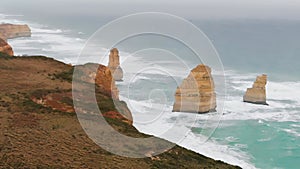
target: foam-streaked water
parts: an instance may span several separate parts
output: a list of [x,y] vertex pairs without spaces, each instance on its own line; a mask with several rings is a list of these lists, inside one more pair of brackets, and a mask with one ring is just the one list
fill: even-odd
[[[167,109],[164,116],[159,120],[150,124],[146,124],[135,122],[135,125],[140,131],[158,136],[160,136],[164,130],[170,127],[175,120],[181,119],[183,124],[192,131],[180,144],[185,147],[211,157],[229,162],[233,164],[237,164],[245,168],[297,168],[297,163],[300,153],[300,100],[296,93],[299,88],[300,82],[276,82],[270,81],[267,86],[268,100],[269,106],[259,105],[255,105],[242,102],[242,97],[246,88],[251,86],[256,75],[247,75],[239,74],[233,71],[226,72],[227,81],[228,97],[225,103],[225,108],[221,123],[209,141],[203,144],[199,140],[200,134],[203,129],[203,123],[211,123],[206,121],[207,117],[212,115],[208,114],[199,116],[199,120],[195,125],[191,125],[194,119],[190,114],[182,113],[172,113],[173,89],[175,86],[170,87],[168,92],[164,92],[170,100],[167,104]],[[134,118],[139,119],[141,111],[147,112],[153,106],[153,102],[160,104],[151,99],[151,104],[145,99],[147,92],[151,91],[152,84],[156,84],[156,88],[166,88],[170,83],[164,75],[142,74],[140,79],[134,81],[135,87],[130,93],[137,93],[128,99],[127,91],[127,81],[118,84],[124,100],[126,100],[133,111]],[[164,107],[162,106],[156,105],[156,107]],[[139,89],[145,92],[139,91]]]
[[[300,156],[300,81],[296,80],[283,81],[278,80],[279,74],[277,69],[272,74],[272,69],[267,68],[271,80],[267,83],[267,94],[269,106],[253,105],[242,102],[242,97],[247,87],[251,87],[257,73],[241,73],[256,68],[249,66],[243,70],[238,64],[235,71],[231,68],[227,68],[226,75],[227,97],[221,122],[218,128],[213,134],[209,141],[203,144],[200,140],[204,136],[199,134],[204,130],[203,124],[212,114],[199,115],[199,121],[193,125],[189,122],[193,121],[190,114],[171,112],[174,92],[176,88],[176,83],[180,83],[183,78],[187,75],[189,66],[178,69],[178,62],[170,60],[158,60],[160,52],[155,52],[156,56],[151,61],[151,57],[136,57],[121,51],[125,73],[124,82],[118,83],[120,91],[121,98],[127,101],[136,120],[134,124],[140,131],[158,136],[166,129],[172,126],[174,119],[180,119],[181,124],[191,131],[184,140],[179,143],[182,146],[213,158],[222,160],[229,163],[238,165],[244,168],[283,168],[294,169],[298,168],[298,163]],[[34,23],[29,23],[32,28],[33,33],[31,38],[22,38],[9,40],[17,55],[28,54],[42,54],[50,56],[67,63],[76,63],[76,59],[84,45],[86,37],[82,35],[84,30],[82,32],[71,30],[52,29],[47,26]],[[163,106],[164,114],[151,123],[141,123],[138,118],[143,112],[147,114],[154,107],[159,111]],[[0,15],[1,21],[13,23],[26,23],[23,21],[17,20],[14,18],[23,18],[19,16],[10,16]],[[139,66],[142,68],[148,66],[154,69],[141,72],[137,76],[131,68],[134,66]],[[160,94],[163,90],[164,105],[160,104],[162,100],[156,99],[156,94]],[[215,42],[219,45],[223,45],[221,50],[226,48],[226,44],[224,44],[216,38]],[[91,62],[99,60],[91,56],[85,60]],[[159,70],[163,70],[169,74],[162,74],[162,71],[152,71],[157,68]],[[292,74],[289,79],[299,79]],[[287,70],[281,70],[282,73],[288,75]],[[235,63],[227,57],[226,63],[230,62]],[[98,49],[103,51],[103,56],[107,49]],[[220,51],[222,58],[222,53],[229,54],[224,51]],[[131,91],[128,95],[128,86],[130,87]],[[121,46],[122,51],[127,49],[123,46]],[[107,64],[107,59],[102,62]],[[276,76],[276,81],[271,78]],[[171,141],[173,138],[165,138]],[[284,52],[285,47],[281,46]],[[237,54],[242,53],[236,50]],[[235,52],[228,52],[233,55]]]

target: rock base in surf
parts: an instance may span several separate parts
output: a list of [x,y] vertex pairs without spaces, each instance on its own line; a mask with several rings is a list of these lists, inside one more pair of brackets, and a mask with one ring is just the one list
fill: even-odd
[[268,105],[266,101],[266,87],[265,87],[267,83],[267,75],[263,74],[263,75],[257,77],[256,80],[253,85],[252,88],[248,88],[243,98],[243,101],[246,102],[256,104]]
[[30,37],[31,35],[31,30],[28,25],[22,25],[6,24],[0,24],[0,38],[1,38],[6,41],[7,39],[11,39],[21,37]]
[[194,68],[188,76],[188,77],[184,79],[181,85],[177,88],[175,96],[175,102],[173,106],[173,112],[185,112],[200,113],[204,113],[216,111],[216,96],[214,88],[214,84],[213,79],[211,75],[211,69],[207,66],[206,66],[202,64]]

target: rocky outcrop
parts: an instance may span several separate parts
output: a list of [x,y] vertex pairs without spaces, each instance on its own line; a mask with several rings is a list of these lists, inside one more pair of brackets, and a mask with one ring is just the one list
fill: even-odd
[[266,87],[265,87],[267,83],[267,75],[263,74],[263,75],[257,77],[256,80],[253,85],[252,88],[248,88],[243,98],[243,101],[246,102],[257,104],[259,104],[268,105],[266,101]]
[[[75,77],[73,74],[73,81],[77,80],[89,83],[91,84],[95,83],[97,87],[97,91],[101,93],[101,94],[113,99],[113,103],[117,111],[114,111],[104,114],[104,116],[109,117],[115,117],[129,124],[132,124],[133,118],[130,111],[127,106],[127,104],[123,101],[119,100],[119,91],[112,76],[111,72],[109,68],[105,66],[100,64],[88,63],[88,64],[76,66]],[[90,100],[89,95],[90,94],[86,94],[86,96],[82,96],[86,102]],[[82,90],[85,91],[84,87],[94,87],[84,84]],[[106,104],[104,107],[105,107],[109,106],[107,104],[112,104],[109,102],[103,102],[103,104]],[[80,84],[76,84],[76,88],[80,88],[83,86],[77,86]],[[88,89],[86,93],[90,92]],[[96,72],[94,71],[97,70]]]
[[119,56],[119,52],[117,48],[114,48],[110,50],[109,60],[108,67],[110,69],[113,76],[116,81],[122,81],[123,77],[123,71],[121,67],[120,66]]
[[186,112],[201,113],[205,113],[213,111],[215,111],[216,107],[216,96],[214,88],[214,84],[213,79],[211,75],[211,69],[207,66],[206,66],[202,64],[194,68],[188,76],[188,77],[184,79],[181,85],[177,88],[175,96],[175,102],[173,106],[173,111],[178,112]]
[[[81,88],[72,88],[72,83],[68,80],[70,72],[70,66],[52,59],[44,57],[29,56],[25,57],[16,57],[12,60],[0,56],[0,78],[1,82],[0,95],[0,142],[1,146],[0,157],[0,168],[51,168],[71,168],[100,168],[139,168],[147,169],[154,168],[208,168],[231,169],[240,169],[240,167],[229,165],[219,160],[214,160],[176,145],[171,150],[165,150],[163,154],[159,154],[153,151],[164,149],[165,144],[172,145],[174,144],[163,140],[162,144],[154,144],[151,140],[159,138],[141,133],[133,126],[124,123],[124,119],[117,114],[115,105],[111,104],[111,98],[104,96],[97,97],[99,103],[99,107],[105,106],[107,108],[102,113],[109,124],[118,132],[126,137],[130,137],[133,139],[142,139],[141,142],[149,138],[150,140],[146,142],[145,146],[134,145],[129,142],[124,141],[120,145],[117,138],[113,133],[105,133],[107,129],[106,124],[98,121],[98,114],[84,117],[90,117],[81,122],[74,113],[65,113],[66,109],[61,109],[60,105],[73,105],[73,93],[79,90],[86,90]],[[110,143],[124,152],[128,151],[130,154],[132,149],[139,152],[150,158],[140,158],[138,159],[119,156],[109,152],[105,143]],[[59,98],[59,110],[57,111],[44,106],[45,100],[43,99],[46,94],[48,100],[51,97],[53,101]],[[100,147],[84,131],[93,130],[93,126],[100,126],[95,129],[95,137],[105,138],[105,142]],[[89,105],[95,101],[89,99],[91,95],[81,92],[87,99],[81,97],[77,98],[83,105]],[[60,72],[66,72],[67,78],[53,78],[48,74],[52,75]],[[29,97],[33,95],[35,92],[38,104],[32,102]],[[82,108],[87,112],[90,108]],[[51,106],[52,107],[58,103],[54,102]],[[119,119],[111,119],[116,117]]]
[[[85,82],[91,83],[95,83],[105,95],[110,96],[114,99],[118,100],[119,98],[119,91],[116,86],[110,70],[109,68],[103,65],[89,63],[81,66],[77,66],[77,70],[81,72],[77,74],[81,74],[83,76],[77,77],[81,80]],[[97,72],[93,71],[96,70],[97,70]]]
[[4,40],[0,38],[0,52],[4,53],[8,55],[13,56],[14,54],[12,47],[5,41]]
[[59,91],[61,92],[52,93],[48,93],[37,97],[36,95],[32,94],[32,96],[30,97],[32,101],[36,103],[45,106],[43,107],[48,107],[54,110],[57,110],[62,112],[73,113],[74,111],[72,99],[72,93],[70,92],[65,92]]
[[5,24],[0,24],[0,38],[4,39],[6,41],[8,39],[16,38],[21,37],[30,37],[31,35],[31,31],[28,25],[21,25]]
[[130,125],[132,125],[133,122],[126,117],[124,117],[121,113],[114,111],[111,111],[103,113],[103,116],[106,117],[114,119],[117,119],[122,121]]

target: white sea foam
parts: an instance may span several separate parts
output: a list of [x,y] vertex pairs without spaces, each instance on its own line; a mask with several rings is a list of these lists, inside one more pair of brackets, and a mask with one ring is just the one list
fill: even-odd
[[[225,103],[222,119],[224,121],[220,127],[225,127],[236,124],[231,121],[252,120],[257,120],[259,124],[264,124],[268,125],[268,121],[283,122],[300,122],[298,92],[300,88],[300,83],[296,82],[277,82],[269,81],[267,88],[269,106],[251,104],[243,102],[242,97],[247,87],[251,87],[253,82],[256,78],[256,74],[244,75],[238,74],[232,70],[229,74],[226,71],[227,83],[227,88],[235,90],[229,92]],[[180,145],[187,148],[210,157],[224,161],[231,164],[235,164],[245,168],[255,168],[250,162],[251,156],[241,150],[247,148],[247,145],[237,143],[239,139],[229,136],[224,139],[230,142],[237,142],[235,146],[222,145],[217,141],[213,139],[200,146],[199,141],[203,135],[196,135],[190,132],[185,139],[178,143]],[[181,119],[181,124],[190,129],[193,127],[199,128],[203,127],[203,123],[208,119],[212,122],[216,114],[212,113],[206,114],[202,114],[196,118],[201,121],[198,123],[193,123],[195,119],[193,115],[185,113],[173,112],[171,114],[172,105],[168,104],[168,111],[164,117],[156,122],[155,125],[145,125],[138,123],[134,123],[139,131],[154,135],[172,141],[172,136],[165,137],[161,134],[165,131],[161,129],[168,129],[172,127],[172,119]],[[137,106],[141,110],[148,106],[146,101],[130,100],[133,107]],[[281,129],[284,131],[297,137],[299,137],[298,131],[293,129]],[[272,138],[264,138],[256,140],[262,142],[268,141]],[[145,74],[139,78],[144,79],[150,78]],[[133,112],[135,118],[137,117],[138,110]],[[119,85],[127,85],[125,83],[129,83],[128,80]],[[133,83],[137,82],[140,79],[136,79]],[[205,127],[210,127],[209,125]]]
[[298,132],[294,129],[281,129],[284,131],[297,137],[300,137],[300,133]]
[[[238,165],[244,168],[255,168],[249,161],[251,157],[246,153],[232,147],[226,145],[222,145],[213,140],[209,140],[204,143],[202,142],[208,138],[202,135],[196,135],[191,132],[191,127],[195,127],[195,125],[191,125],[200,117],[204,117],[196,114],[188,113],[181,113],[171,112],[172,108],[171,106],[165,107],[164,112],[155,114],[152,112],[157,112],[161,111],[159,107],[164,107],[156,104],[152,105],[144,101],[129,100],[125,96],[120,96],[121,100],[125,100],[133,113],[134,125],[138,130],[144,133],[153,135],[162,138],[166,139],[177,144],[186,148],[217,160],[221,160],[234,165]],[[146,110],[150,108],[154,108],[150,111],[153,113],[139,113],[142,112],[147,112]],[[168,130],[176,128],[172,133],[165,134]],[[185,135],[182,139],[178,143],[178,136],[182,136]],[[236,138],[228,138],[229,141],[236,141]],[[153,121],[146,123],[148,122],[144,122],[150,119],[154,119]],[[176,126],[174,126],[175,122],[176,119]],[[246,147],[244,145],[240,147]]]
[[72,37],[70,30],[52,29],[44,25],[39,24],[17,19],[9,15],[4,15],[0,15],[2,23],[23,24],[27,24],[30,26],[32,33],[32,37],[27,37],[12,39],[7,40],[12,46],[14,50],[15,55],[46,55],[54,58],[63,62],[67,60],[67,63],[71,63],[74,64],[74,59],[78,56],[80,52],[82,47],[84,46],[85,40],[77,37]]
[[[235,124],[230,121],[249,120],[257,120],[261,124],[267,121],[276,121],[283,122],[287,121],[300,122],[299,110],[300,102],[300,82],[268,82],[267,87],[268,102],[271,106],[255,105],[242,102],[242,93],[251,86],[256,77],[256,74],[240,74],[234,71],[226,71],[227,85],[233,92],[228,94],[222,118],[227,123],[223,123],[220,127],[224,127]],[[51,29],[44,25],[33,23],[29,23],[33,33],[31,38],[26,38],[14,39],[9,41],[14,48],[17,55],[30,54],[42,54],[53,57],[66,63],[78,64],[77,57],[84,46],[85,40],[77,37],[73,37],[69,35],[70,31],[58,29]],[[176,133],[167,137],[163,135],[164,132],[173,127],[174,123],[173,119],[178,117],[182,120],[176,122],[184,127],[178,130],[179,134],[183,130],[191,130],[191,127],[202,127],[204,123],[193,123],[195,116],[191,114],[171,112],[172,105],[162,105],[159,103],[154,103],[153,100],[144,101],[138,100],[126,101],[136,110],[132,110],[134,119],[136,120],[134,124],[139,131],[161,137],[174,142]],[[256,168],[250,162],[251,156],[245,152],[240,150],[248,147],[246,145],[237,143],[234,147],[227,145],[220,144],[217,140],[212,139],[204,143],[200,141],[206,139],[204,135],[199,135],[189,132],[187,136],[178,144],[184,147],[212,158],[224,161],[228,163],[238,165],[244,168]],[[146,71],[150,74],[164,74],[169,71],[172,76],[184,78],[189,72],[189,70],[176,69],[170,62],[159,62],[155,65],[143,62],[136,57],[124,52],[120,51],[121,57],[122,68],[124,69],[124,81],[118,85],[124,85],[124,83],[134,83],[141,79],[149,79],[149,77],[141,75],[136,79],[131,82],[129,77],[132,77],[132,73],[136,73],[136,70],[141,70],[148,67],[155,67],[165,71]],[[93,62],[107,64],[108,60],[107,53],[108,49],[104,48],[98,48],[97,55],[93,55],[94,51],[90,51],[92,54],[86,56],[80,63]],[[21,24],[27,24],[27,22],[22,21],[0,14],[1,21],[6,23]],[[157,114],[151,115],[144,113],[142,118],[138,121],[137,112],[146,112],[157,107]],[[208,119],[212,120],[216,114],[213,113],[197,116],[197,120],[204,121]],[[299,132],[295,129],[284,129],[282,130],[293,135],[299,137]],[[158,117],[153,120],[151,125],[142,123],[143,119],[153,118],[153,116]],[[235,142],[239,138],[227,137],[226,140],[230,142]],[[160,107],[165,107],[165,113],[159,114]],[[224,72],[213,72],[214,75],[219,75]],[[268,141],[269,137],[257,141]],[[126,100],[125,96],[121,96],[122,99]],[[297,129],[298,125],[292,125]],[[78,34],[83,34],[79,31]]]

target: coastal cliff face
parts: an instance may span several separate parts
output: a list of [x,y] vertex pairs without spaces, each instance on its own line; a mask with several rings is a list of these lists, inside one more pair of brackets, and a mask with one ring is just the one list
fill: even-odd
[[215,111],[216,107],[216,96],[214,88],[214,84],[213,79],[211,75],[211,69],[207,66],[206,66],[202,64],[194,68],[188,76],[188,77],[184,79],[181,85],[177,88],[175,96],[175,102],[173,106],[173,111],[180,112],[207,113],[205,112]]
[[[119,100],[119,91],[116,85],[109,68],[105,66],[100,64],[88,63],[88,64],[76,66],[77,74],[79,74],[79,76],[75,76],[76,80],[81,80],[82,82],[86,82],[91,84],[95,83],[96,87],[96,93],[107,96],[113,100],[113,102],[109,102],[109,104],[114,104],[116,110],[107,112],[106,113],[107,109],[102,110],[101,107],[106,107],[106,105],[102,105],[99,109],[103,112],[103,116],[121,120],[131,125],[132,125],[133,121],[133,119],[132,115],[125,102]],[[87,101],[90,98],[86,98]],[[91,86],[89,87],[93,87],[95,86]],[[98,70],[95,72],[93,71]]]
[[267,75],[263,74],[263,75],[257,77],[256,80],[253,85],[252,88],[248,88],[243,98],[244,102],[254,103],[255,104],[259,104],[268,105],[266,101],[266,87],[265,87],[267,83]]
[[0,37],[0,52],[4,53],[10,56],[13,56],[14,54],[12,47],[6,42],[2,39]]
[[[9,57],[0,55],[0,134],[0,168],[100,168],[139,168],[188,168],[235,169],[240,168],[201,155],[181,147],[177,146],[161,154],[154,157],[142,158],[129,158],[116,155],[109,152],[95,144],[84,131],[77,118],[73,109],[72,86],[72,80],[74,67],[52,59],[41,56],[15,57],[16,56]],[[141,133],[125,119],[121,110],[131,113],[124,102],[112,99],[108,94],[106,90],[101,91],[109,87],[107,83],[102,87],[97,87],[91,83],[90,86],[95,87],[95,93],[98,106],[107,122],[117,131],[124,135],[136,138],[146,138],[151,136]],[[100,66],[98,76],[108,81],[112,78],[104,66]],[[90,105],[90,99],[81,99],[82,104]],[[81,78],[85,84],[89,84],[88,78]],[[124,148],[132,149],[137,147],[132,147],[125,144]],[[106,141],[114,143],[113,136]],[[87,68],[82,73],[91,71]],[[82,74],[82,76],[88,76],[91,74]],[[115,108],[123,106],[123,109]],[[116,147],[121,146],[116,143]]]
[[[115,84],[115,80],[113,79],[112,74],[109,68],[103,65],[99,64],[94,64],[90,63],[88,64],[77,66],[77,70],[82,72],[80,74],[85,75],[80,77],[82,81],[88,82],[90,83],[94,83],[100,88],[101,92],[111,97],[116,100],[119,100],[119,91]],[[97,72],[94,72],[94,70],[97,70]]]
[[121,67],[120,68],[120,63],[119,58],[120,60],[119,53],[119,52],[117,48],[114,48],[110,50],[109,60],[108,67],[110,69],[113,76],[116,81],[122,81],[123,77],[123,71]]
[[31,31],[28,25],[21,25],[5,24],[0,24],[0,38],[4,39],[6,41],[8,39],[16,38],[21,37],[30,37],[31,35]]

